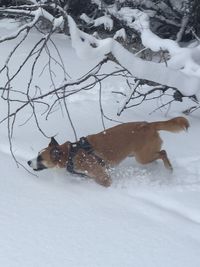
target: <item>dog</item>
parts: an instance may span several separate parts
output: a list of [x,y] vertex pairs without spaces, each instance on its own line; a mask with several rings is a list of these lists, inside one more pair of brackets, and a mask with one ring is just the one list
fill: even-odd
[[159,135],[159,131],[179,132],[188,129],[189,123],[187,119],[183,117],[176,117],[167,121],[147,122],[130,122],[118,125],[96,134],[89,135],[86,137],[82,137],[78,142],[72,143],[68,141],[63,144],[59,145],[53,136],[48,146],[48,147],[42,150],[35,159],[28,161],[28,165],[34,170],[37,171],[53,167],[66,168],[69,172],[81,175],[85,175],[95,180],[99,184],[107,187],[111,185],[111,178],[109,174],[109,168],[115,166],[128,157],[135,157],[136,161],[142,164],[146,164],[160,159],[162,160],[166,168],[172,171],[172,166],[165,150],[161,150],[162,140]]

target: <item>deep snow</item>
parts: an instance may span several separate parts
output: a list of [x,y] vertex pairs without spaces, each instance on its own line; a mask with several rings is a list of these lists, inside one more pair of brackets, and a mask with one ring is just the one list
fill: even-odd
[[[33,267],[37,266],[103,267],[196,267],[200,266],[199,250],[200,246],[200,175],[199,110],[188,118],[191,125],[188,133],[173,134],[162,132],[164,144],[174,167],[174,171],[172,175],[168,173],[160,162],[142,166],[131,159],[125,161],[112,172],[113,183],[110,188],[103,188],[92,181],[69,174],[64,170],[48,170],[38,173],[38,177],[29,174],[22,168],[17,168],[10,154],[5,123],[0,126],[0,189],[0,266],[7,267]],[[114,118],[123,121],[152,120],[162,120],[179,115],[190,104],[186,101],[173,106],[167,114],[165,110],[155,112],[149,115],[156,103],[146,103],[139,108],[125,111],[119,119],[116,115],[119,105],[116,100],[120,97],[112,94],[112,90],[122,90],[125,85],[119,78],[107,80],[104,84],[102,101],[105,112]],[[79,137],[102,130],[97,87],[92,90],[75,95],[68,100],[69,109],[71,114]],[[14,153],[23,164],[48,144],[48,140],[37,131],[33,121],[29,121],[26,125],[16,127],[13,141]],[[67,70],[72,77],[78,77],[88,69],[93,66],[94,62],[89,62],[78,59],[68,39],[57,34],[55,38],[61,51]],[[49,136],[57,134],[58,142],[74,141],[73,132],[67,119],[58,112],[51,114],[47,122],[41,116],[41,123]],[[32,33],[23,49],[19,50],[14,60],[19,61],[38,37],[37,33]],[[16,88],[25,88],[28,67],[15,82]],[[1,65],[10,48],[8,44],[1,44]],[[43,77],[37,79],[44,90],[48,89],[48,79]],[[27,119],[29,110],[19,117],[18,125]],[[6,111],[6,104],[1,103],[0,110],[1,118]],[[112,126],[113,123],[106,121],[106,127]],[[62,80],[61,73],[56,78]],[[0,29],[3,34],[6,29]],[[13,60],[13,70],[15,65]]]

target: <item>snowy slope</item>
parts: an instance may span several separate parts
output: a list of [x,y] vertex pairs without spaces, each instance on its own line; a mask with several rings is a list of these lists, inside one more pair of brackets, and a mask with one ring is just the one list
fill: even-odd
[[[112,172],[113,183],[110,188],[104,188],[91,181],[69,174],[64,170],[48,170],[38,173],[38,177],[33,176],[22,168],[17,168],[10,154],[7,139],[6,124],[0,125],[0,186],[1,190],[0,199],[0,266],[9,267],[55,267],[59,266],[82,267],[180,267],[200,267],[199,249],[200,245],[200,173],[199,112],[188,118],[191,125],[188,133],[173,134],[169,133],[160,133],[164,140],[164,144],[174,167],[174,174],[169,174],[160,162],[142,166],[129,158]],[[68,102],[70,111],[79,137],[102,130],[97,87],[92,91],[81,93],[70,98]],[[159,111],[149,116],[148,113],[152,111],[152,103],[146,104],[139,108],[126,111],[120,118],[116,117],[118,105],[115,96],[110,92],[114,89],[119,91],[124,84],[119,80],[111,79],[105,82],[103,90],[103,105],[106,113],[113,117],[124,121],[145,120],[163,120],[180,114],[181,110],[187,107],[187,103],[171,108],[167,116]],[[48,143],[48,139],[42,136],[36,129],[33,121],[29,121],[25,126],[16,128],[13,141],[14,150],[17,157],[24,164]],[[88,62],[79,60],[72,49],[69,40],[57,35],[56,41],[61,50],[69,74],[77,77],[87,69],[93,66],[94,62]],[[74,141],[74,136],[67,119],[58,112],[52,114],[48,121],[44,121],[41,116],[41,122],[49,136],[57,134],[58,141],[63,142],[67,140]],[[38,38],[37,33],[33,33],[22,50],[15,59],[19,60],[34,40]],[[17,88],[24,88],[26,69],[16,84]],[[10,47],[1,44],[2,60]],[[28,111],[19,118],[18,126],[27,119]],[[48,81],[41,79],[40,84],[48,90]],[[0,109],[0,115],[5,114],[6,105],[1,104]],[[112,122],[106,122],[106,127],[113,126]]]

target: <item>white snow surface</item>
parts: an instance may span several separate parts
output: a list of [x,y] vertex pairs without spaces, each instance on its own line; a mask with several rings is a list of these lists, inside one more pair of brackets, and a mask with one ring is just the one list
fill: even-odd
[[[176,134],[161,132],[165,147],[174,167],[173,175],[164,169],[162,162],[158,162],[143,166],[130,159],[125,160],[122,164],[112,171],[113,185],[109,188],[104,188],[90,180],[69,174],[64,170],[46,170],[37,173],[37,177],[30,174],[22,168],[17,168],[10,154],[7,138],[7,124],[0,124],[0,189],[0,266],[7,267],[56,267],[60,266],[85,267],[200,267],[199,251],[200,245],[200,148],[199,136],[200,128],[199,120],[200,112],[196,111],[189,119],[191,126],[188,132]],[[123,121],[163,120],[180,115],[182,110],[190,106],[188,101],[172,106],[168,113],[164,110],[148,115],[156,104],[147,102],[138,108],[125,111],[119,119],[116,115],[119,97],[112,94],[112,90],[119,91],[125,89],[126,83],[119,77],[109,79],[104,82],[102,90],[102,102],[105,113],[114,118]],[[98,87],[90,91],[83,91],[67,100],[68,106],[79,137],[98,132],[102,129],[98,93]],[[19,126],[29,117],[31,111],[27,110],[18,119],[13,139],[13,144],[15,155],[26,166],[26,161],[36,156],[39,150],[47,146],[49,140],[36,130],[35,122],[30,121],[23,126]],[[82,60],[77,57],[69,39],[57,34],[54,39],[59,48],[67,70],[71,77],[79,77],[94,66],[97,62],[86,59]],[[41,116],[41,124],[49,136],[57,135],[57,140],[61,143],[67,140],[74,141],[73,133],[68,121],[60,112],[54,112],[46,122]],[[38,39],[38,34],[33,32],[22,49],[19,49],[12,62],[13,69]],[[23,90],[27,86],[28,66],[15,81],[15,88]],[[8,54],[13,43],[1,43],[1,64]],[[38,76],[35,82],[39,83],[43,90],[48,90],[50,82],[43,72],[43,78]],[[0,119],[6,114],[6,103],[0,105]],[[40,61],[44,64],[48,59],[45,53]],[[59,84],[62,80],[62,75],[58,73],[57,78]],[[106,127],[112,127],[114,123],[106,121]],[[113,66],[106,65],[104,71],[109,71]]]

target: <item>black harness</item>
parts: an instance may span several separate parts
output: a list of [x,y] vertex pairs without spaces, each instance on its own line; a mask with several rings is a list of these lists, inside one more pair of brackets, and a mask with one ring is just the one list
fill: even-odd
[[86,137],[81,137],[79,141],[72,143],[70,143],[68,159],[68,162],[66,167],[67,171],[68,171],[73,174],[77,174],[83,176],[85,176],[85,174],[77,172],[74,169],[74,164],[73,160],[77,153],[81,148],[83,150],[88,153],[86,154],[91,154],[94,156],[98,163],[104,166],[106,165],[104,160],[98,156],[94,153],[94,150],[92,146],[88,141]]

